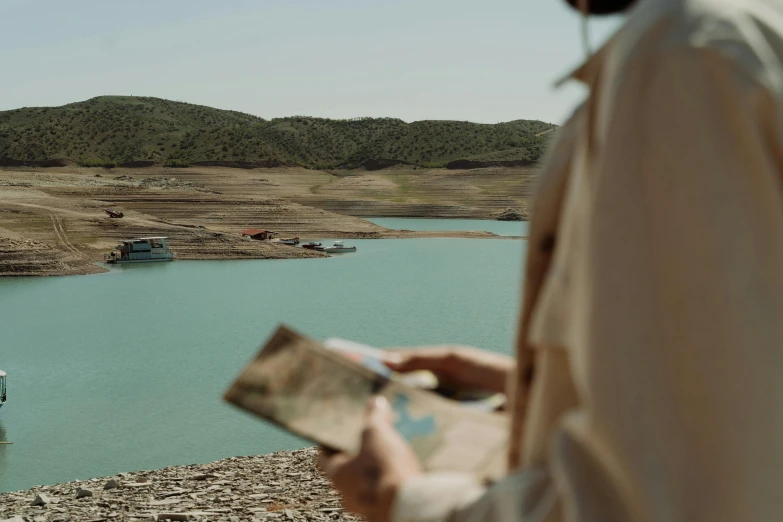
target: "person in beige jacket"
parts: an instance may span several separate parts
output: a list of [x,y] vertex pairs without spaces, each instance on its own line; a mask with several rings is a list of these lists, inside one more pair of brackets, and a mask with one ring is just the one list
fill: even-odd
[[[755,522],[783,520],[783,121],[783,3],[776,0],[640,0],[628,10],[624,26],[571,77],[589,87],[589,97],[564,126],[548,153],[533,211],[515,364],[468,350],[427,350],[402,356],[397,369],[423,366],[490,383],[510,374],[512,428],[508,477],[488,487],[463,474],[426,474],[388,422],[382,401],[370,408],[361,451],[356,455],[322,455],[321,466],[344,496],[346,506],[376,522],[462,521],[695,522]],[[581,2],[596,11],[611,11],[615,1]]]

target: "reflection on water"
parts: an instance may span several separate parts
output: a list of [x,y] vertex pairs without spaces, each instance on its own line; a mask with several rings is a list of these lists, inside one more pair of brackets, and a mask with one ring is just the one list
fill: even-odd
[[108,273],[113,273],[117,274],[130,271],[137,270],[143,271],[148,273],[151,272],[161,272],[171,268],[174,262],[153,262],[151,263],[130,263],[118,264],[96,263],[95,264],[109,271]]
[[528,236],[529,222],[464,219],[451,219],[447,220],[419,218],[370,218],[369,221],[381,226],[391,229],[421,231],[443,230],[454,231],[486,231],[502,236]]
[[[7,468],[6,461],[6,455],[9,450],[10,452],[10,445],[0,444],[0,482],[2,482],[4,472]],[[3,424],[2,420],[0,420],[0,442],[7,441],[7,432]]]

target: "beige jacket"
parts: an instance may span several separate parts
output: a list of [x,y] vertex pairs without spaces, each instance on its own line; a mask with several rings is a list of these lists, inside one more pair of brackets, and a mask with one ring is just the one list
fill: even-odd
[[531,225],[517,356],[519,367],[511,393],[514,399],[510,476],[486,491],[466,474],[428,474],[405,483],[392,513],[395,522],[441,521],[746,522],[783,520],[783,99],[783,4],[774,0],[640,0],[622,29],[573,76],[590,87],[590,97],[561,130],[544,169]]

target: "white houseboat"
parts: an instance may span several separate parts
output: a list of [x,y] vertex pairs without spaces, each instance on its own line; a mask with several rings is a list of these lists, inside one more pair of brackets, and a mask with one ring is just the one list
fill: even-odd
[[168,261],[172,261],[176,256],[169,248],[166,243],[166,237],[148,237],[122,241],[110,254],[104,256],[105,262],[114,264],[119,263],[134,263]]
[[331,253],[341,253],[356,252],[356,246],[345,246],[342,241],[335,241],[333,246],[325,247],[323,249],[324,252]]

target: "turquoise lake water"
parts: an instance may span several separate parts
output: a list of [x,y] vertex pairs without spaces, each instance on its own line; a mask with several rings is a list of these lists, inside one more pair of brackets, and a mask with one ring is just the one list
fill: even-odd
[[526,236],[528,232],[529,222],[482,220],[454,219],[447,220],[435,219],[405,218],[373,218],[369,220],[385,228],[398,229],[404,229],[416,231],[441,230],[486,231],[502,236]]
[[[201,463],[236,455],[258,454],[310,445],[221,402],[221,393],[280,321],[314,337],[339,336],[378,346],[397,346],[447,342],[469,344],[509,354],[519,301],[524,240],[410,239],[345,241],[358,247],[358,252],[325,259],[221,261],[177,261],[173,263],[123,266],[104,274],[71,277],[0,279],[0,367],[9,373],[8,402],[0,411],[0,439],[14,442],[0,447],[0,492],[53,483],[171,465]],[[421,221],[432,230],[452,227],[453,223],[434,220],[405,220],[408,230]],[[484,222],[491,227],[510,223]]]

